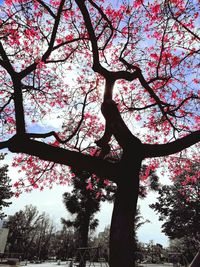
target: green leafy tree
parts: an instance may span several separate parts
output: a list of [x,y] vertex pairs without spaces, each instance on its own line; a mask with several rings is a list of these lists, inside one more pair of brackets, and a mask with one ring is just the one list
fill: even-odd
[[[162,230],[171,240],[175,239],[180,241],[177,241],[183,245],[177,246],[180,251],[186,256],[188,261],[191,261],[198,250],[199,246],[200,234],[200,230],[199,226],[200,222],[200,204],[199,200],[200,192],[200,181],[198,173],[199,173],[199,163],[194,162],[192,166],[182,171],[172,185],[164,186],[159,190],[159,195],[156,203],[149,206],[154,210],[159,213],[159,220],[165,221],[162,226]],[[194,267],[199,266],[198,262],[193,264]]]
[[186,170],[176,179],[172,185],[162,186],[159,190],[159,195],[155,204],[150,205],[150,207],[159,213],[159,220],[165,221],[162,226],[163,232],[167,235],[172,239],[176,238],[187,237],[193,238],[199,240],[200,234],[200,230],[199,226],[200,222],[200,204],[199,200],[200,190],[200,182],[199,178],[195,174],[199,168],[199,164],[195,163],[190,170]]
[[8,225],[9,231],[8,240],[9,248],[9,252],[18,253],[24,254],[26,250],[26,254],[28,253],[30,248],[31,248],[33,243],[33,239],[29,237],[36,227],[37,221],[38,212],[36,208],[36,207],[31,206],[27,206],[26,205],[25,210],[21,210],[17,212],[12,216],[9,217]]
[[[8,165],[4,165],[0,167],[0,219],[4,218],[6,216],[4,212],[2,211],[3,209],[3,207],[7,207],[13,202],[7,201],[7,200],[11,198],[13,195],[13,193],[11,189],[11,181],[8,175]],[[4,160],[5,156],[4,154],[0,154],[0,160]]]

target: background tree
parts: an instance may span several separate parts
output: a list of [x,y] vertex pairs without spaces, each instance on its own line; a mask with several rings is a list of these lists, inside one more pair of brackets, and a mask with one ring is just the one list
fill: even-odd
[[[117,188],[111,225],[110,252],[110,267],[134,266],[134,259],[132,254],[133,238],[133,218],[135,214],[139,188],[139,174],[142,161],[147,158],[152,169],[158,166],[158,162],[151,158],[160,158],[184,151],[181,156],[199,160],[197,145],[189,151],[184,150],[200,141],[199,122],[199,29],[198,25],[199,5],[196,1],[173,0],[147,1],[119,1],[112,6],[113,1],[93,0],[28,1],[6,0],[1,7],[1,36],[0,51],[1,93],[0,104],[2,141],[0,147],[19,154],[13,165],[21,165],[26,174],[25,179],[21,178],[15,185],[19,194],[22,188],[26,188],[27,182],[34,188],[42,189],[46,184],[51,187],[53,183],[67,184],[70,178],[66,166],[95,174],[100,179],[108,179],[117,184]],[[165,159],[166,166],[170,166],[175,176],[182,168],[177,164],[180,154]],[[46,130],[40,125],[42,119],[46,124]],[[118,161],[112,161],[117,155],[122,155]],[[188,160],[185,164],[188,168],[192,162]]]
[[49,251],[49,255],[57,259],[63,260],[67,260],[68,258],[72,258],[74,257],[77,246],[76,242],[77,238],[77,235],[73,230],[65,226],[67,225],[63,225],[62,229],[59,231],[55,231],[52,236]]
[[[133,254],[135,250],[136,251],[139,252],[140,248],[140,246],[138,240],[137,232],[140,227],[146,223],[150,223],[150,220],[146,219],[144,221],[144,217],[141,215],[140,208],[138,205],[136,215],[134,219],[134,234],[133,238],[135,239],[134,249]],[[136,257],[137,260],[139,255],[139,254],[137,252]]]
[[197,163],[192,165],[193,166],[191,171],[186,170],[176,179],[172,185],[162,186],[159,190],[159,195],[155,204],[149,206],[156,211],[159,215],[159,220],[165,221],[162,227],[164,233],[172,239],[174,238],[189,237],[199,240],[200,230],[198,226],[200,222],[200,205],[199,201],[200,183],[199,177],[195,176],[197,170],[199,170],[200,165]]
[[[44,213],[43,212],[40,216],[40,220],[38,221],[37,228],[37,232],[36,232],[34,237],[35,255],[39,261],[48,259],[49,255],[49,247],[51,243],[52,236],[54,228],[53,224],[48,215]],[[30,252],[33,253],[33,251]]]
[[[10,202],[6,201],[11,198],[13,195],[14,194],[11,188],[11,180],[8,175],[8,165],[4,165],[0,167],[0,219],[2,219],[7,215],[3,212],[2,211],[4,207],[8,207],[12,202],[8,201]],[[5,155],[4,154],[0,154],[0,160],[4,160],[5,159]]]
[[100,249],[100,255],[98,256],[103,257],[108,263],[109,255],[109,245],[110,229],[110,225],[107,225],[102,232],[99,232],[97,236],[93,236],[95,237],[90,241],[90,245],[94,247],[99,247]]
[[[69,227],[73,227],[77,232],[77,247],[85,248],[88,247],[88,240],[90,231],[94,231],[98,225],[98,221],[95,217],[95,215],[100,209],[100,202],[105,200],[110,201],[113,199],[113,194],[115,191],[115,186],[109,183],[109,181],[100,181],[97,177],[93,176],[85,172],[78,172],[74,171],[75,175],[72,182],[73,186],[73,189],[71,193],[67,192],[63,194],[63,201],[66,208],[71,214],[74,217],[73,220],[66,220],[62,217],[62,223]],[[84,263],[83,259],[79,266],[86,266],[86,258]]]
[[[200,230],[198,226],[200,222],[200,205],[199,201],[200,185],[200,176],[196,176],[200,166],[198,162],[194,162],[190,170],[184,170],[176,180],[174,180],[172,185],[162,186],[159,190],[159,195],[155,204],[150,205],[151,208],[156,211],[159,215],[159,220],[164,221],[162,227],[162,231],[171,239],[180,239],[183,243],[188,245],[184,248],[192,247],[193,253],[187,253],[187,258],[191,261],[195,254],[198,250],[200,234]],[[191,242],[193,244],[191,247]]]
[[7,243],[8,244],[7,251],[11,253],[19,253],[23,258],[28,259],[46,259],[48,256],[48,250],[52,233],[52,229],[53,229],[51,221],[45,213],[39,214],[37,208],[31,205],[29,206],[25,206],[25,209],[15,213],[14,215],[9,217],[8,223],[9,233]]
[[197,240],[189,236],[186,236],[186,237],[171,239],[170,241],[169,250],[172,250],[170,251],[181,253],[185,260],[189,263],[191,262],[197,253],[199,249],[199,240]]

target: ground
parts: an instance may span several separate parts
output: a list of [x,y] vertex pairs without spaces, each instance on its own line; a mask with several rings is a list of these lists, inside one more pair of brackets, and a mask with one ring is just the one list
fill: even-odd
[[[60,264],[57,262],[47,262],[39,264],[28,263],[28,264],[25,262],[21,262],[20,266],[35,267],[69,267],[74,267],[77,265],[70,266],[70,262],[69,261],[65,262],[67,261],[63,262],[60,263]],[[173,266],[173,264],[169,264],[169,263],[167,264],[141,264],[137,267],[166,267]],[[100,263],[95,262],[91,263],[89,263],[88,262],[87,267],[108,267],[108,264],[104,263]],[[13,267],[13,265],[10,265],[0,264],[0,267]]]

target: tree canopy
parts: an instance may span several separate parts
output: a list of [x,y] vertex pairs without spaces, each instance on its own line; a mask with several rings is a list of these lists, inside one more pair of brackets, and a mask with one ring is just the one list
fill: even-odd
[[[27,183],[33,187],[43,189],[46,185],[51,187],[53,183],[66,184],[71,177],[66,167],[90,172],[95,179],[108,179],[116,183],[118,187],[111,228],[111,243],[116,244],[111,256],[110,265],[116,267],[121,264],[133,266],[129,257],[131,252],[125,243],[131,241],[131,234],[124,237],[121,243],[122,228],[132,230],[132,219],[136,209],[141,161],[148,158],[150,169],[154,169],[160,164],[155,159],[184,151],[181,155],[169,157],[165,160],[175,175],[182,170],[178,164],[184,159],[185,167],[190,168],[191,162],[188,157],[199,161],[198,146],[200,138],[199,121],[199,100],[200,96],[199,85],[199,9],[200,5],[199,1],[172,0],[132,1],[76,0],[45,1],[41,0],[6,0],[1,6],[0,17],[1,21],[0,60],[1,86],[0,93],[1,149],[6,148],[17,154],[13,166],[20,166],[26,174],[26,179],[22,178],[14,184],[20,194],[21,187],[28,191]],[[116,259],[124,251],[124,259]],[[184,150],[192,146],[190,150]]]
[[[111,131],[106,127],[106,135],[101,139],[104,128],[104,123],[100,113],[100,106],[103,101],[102,111],[106,119],[106,126],[110,124],[105,111],[108,107],[115,114],[115,106],[111,100],[115,101],[124,120],[129,122],[129,128],[144,144],[141,158],[158,157],[174,153],[184,149],[199,141],[199,40],[199,4],[194,1],[173,0],[169,1],[140,1],[111,3],[102,1],[29,1],[7,0],[1,7],[1,88],[1,115],[2,139],[1,148],[7,147],[14,152],[21,152],[31,156],[18,156],[14,165],[22,163],[28,174],[29,182],[35,187],[51,184],[56,180],[60,183],[66,183],[67,175],[57,171],[57,163],[85,169],[102,177],[116,176],[111,163],[93,156],[107,154],[110,149],[107,144],[111,140],[111,151],[116,154],[119,147],[124,148],[124,138],[120,138],[120,131]],[[48,183],[39,178],[43,169],[51,173]],[[37,138],[46,139],[47,143],[33,140]],[[181,138],[174,143],[169,140]],[[95,143],[103,150],[98,151]],[[64,154],[61,158],[55,154]],[[24,181],[15,186],[23,185]],[[44,162],[33,156],[49,162]],[[197,155],[193,150],[193,157]],[[46,129],[41,124],[46,124]],[[25,162],[30,167],[25,167]]]

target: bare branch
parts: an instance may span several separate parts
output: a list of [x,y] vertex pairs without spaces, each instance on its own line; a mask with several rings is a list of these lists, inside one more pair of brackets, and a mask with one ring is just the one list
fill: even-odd
[[[56,37],[57,32],[60,21],[61,16],[63,8],[65,1],[66,0],[62,0],[58,9],[57,15],[56,15],[54,24],[53,29],[52,31],[50,40],[49,45],[41,60],[45,62],[50,55],[53,50],[54,44]],[[37,63],[35,62],[29,66],[24,70],[20,72],[20,79],[22,79],[34,70],[36,69],[37,65]]]
[[190,96],[181,101],[181,102],[177,107],[173,109],[168,111],[169,114],[172,115],[169,113],[173,112],[173,113],[178,110],[179,110],[181,106],[182,106],[188,101],[191,99],[200,99],[198,96],[194,95],[193,95],[191,96]]
[[41,0],[37,0],[37,2],[39,2],[48,12],[55,20],[56,18],[56,16],[53,12],[49,7],[49,6],[45,4],[47,3],[45,3]]
[[200,41],[200,37],[194,32],[189,29],[185,24],[178,19],[179,18],[175,16],[170,6],[169,0],[168,2],[168,8],[170,12],[173,19],[182,27],[189,33],[198,40]]

